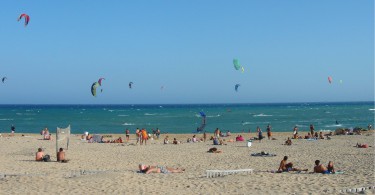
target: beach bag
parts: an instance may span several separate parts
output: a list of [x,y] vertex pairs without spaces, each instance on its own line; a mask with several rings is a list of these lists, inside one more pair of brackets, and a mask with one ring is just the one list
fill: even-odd
[[46,162],[50,162],[51,161],[50,156],[51,155],[46,155],[43,157],[43,161]]

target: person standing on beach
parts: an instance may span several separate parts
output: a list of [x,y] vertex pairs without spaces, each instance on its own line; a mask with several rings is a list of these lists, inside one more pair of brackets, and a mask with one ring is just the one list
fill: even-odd
[[130,134],[130,133],[129,129],[126,129],[125,131],[126,137],[126,141],[129,142]]
[[136,137],[137,141],[136,143],[137,145],[139,141],[140,143],[141,137],[141,133],[138,127],[136,130]]
[[142,140],[141,141],[141,145],[142,145],[144,141],[146,146],[147,142],[148,136],[146,129],[142,128],[141,133]]
[[204,142],[206,142],[207,136],[206,132],[203,133],[203,138]]
[[313,124],[310,124],[310,131],[311,135],[314,135],[314,131],[315,129]]
[[156,132],[157,139],[159,139],[161,133],[159,127],[158,129],[157,127]]
[[296,139],[297,139],[298,132],[298,128],[296,125],[293,130],[293,138]]
[[14,136],[15,131],[15,127],[12,123],[11,128],[11,136]]
[[261,142],[262,138],[263,140],[262,131],[258,125],[257,128],[259,142]]
[[272,135],[271,129],[271,125],[269,123],[267,126],[267,134],[269,141],[271,139]]

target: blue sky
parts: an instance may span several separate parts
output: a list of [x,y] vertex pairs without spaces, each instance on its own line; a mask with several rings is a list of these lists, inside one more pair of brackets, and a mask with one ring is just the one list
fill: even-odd
[[[127,104],[192,103],[249,103],[339,101],[374,101],[374,2],[369,0],[318,0],[310,1],[288,0],[250,0],[222,1],[218,0],[166,1],[161,0],[137,1],[114,1],[84,0],[78,1],[6,0],[0,2],[0,77],[6,76],[8,80],[0,86],[0,104]],[[103,92],[94,97],[90,93],[91,84],[101,77],[107,78],[103,83]],[[17,18],[22,12],[30,15],[29,25],[25,28],[22,21],[17,22]],[[245,73],[234,70],[232,62],[237,57],[245,68]],[[128,81],[134,81],[133,89],[128,88]],[[236,93],[234,87],[237,83],[242,84]],[[333,84],[328,83],[328,76],[333,77]]]

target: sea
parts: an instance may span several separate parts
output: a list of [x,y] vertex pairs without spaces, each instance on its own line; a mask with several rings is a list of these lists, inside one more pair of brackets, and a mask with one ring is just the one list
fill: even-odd
[[367,102],[291,103],[234,104],[180,104],[130,105],[0,105],[0,133],[11,133],[10,127],[14,124],[17,133],[38,133],[46,127],[53,133],[57,127],[65,128],[70,125],[72,134],[81,134],[85,132],[92,134],[121,134],[128,128],[133,134],[136,128],[145,128],[149,132],[158,128],[164,133],[173,133],[177,134],[190,133],[196,133],[197,128],[203,124],[203,118],[199,112],[203,112],[206,116],[204,131],[212,133],[217,127],[225,132],[230,131],[234,133],[249,132],[255,132],[258,125],[264,132],[267,125],[271,124],[273,132],[292,132],[294,126],[298,127],[300,131],[308,131],[310,123],[314,125],[316,130],[327,131],[334,130],[338,128],[352,128],[359,127],[366,128],[370,124],[374,126],[375,105],[373,101]]

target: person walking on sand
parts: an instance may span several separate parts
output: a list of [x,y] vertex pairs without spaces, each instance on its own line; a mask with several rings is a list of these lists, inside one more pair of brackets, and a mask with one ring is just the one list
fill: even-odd
[[271,125],[269,123],[267,126],[267,134],[269,141],[271,139],[272,135],[271,129]]
[[203,133],[203,138],[204,142],[206,142],[207,136],[206,132]]

